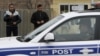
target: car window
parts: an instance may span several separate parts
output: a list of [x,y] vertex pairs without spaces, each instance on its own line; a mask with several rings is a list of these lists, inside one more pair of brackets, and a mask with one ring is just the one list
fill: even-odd
[[[42,25],[38,28],[25,36],[24,39],[25,42],[28,41],[32,40],[33,38],[46,29],[50,26],[52,25],[63,18],[65,17],[62,15],[60,15],[56,17],[46,23]],[[20,40],[20,39],[19,38],[19,40]]]
[[99,18],[95,16],[89,17],[91,16],[85,16],[87,17],[82,17],[74,18],[70,20],[65,22],[59,26],[55,28],[52,32],[54,34],[55,40],[56,42],[63,41],[82,41],[93,40],[94,39],[94,35],[95,29],[96,19]]

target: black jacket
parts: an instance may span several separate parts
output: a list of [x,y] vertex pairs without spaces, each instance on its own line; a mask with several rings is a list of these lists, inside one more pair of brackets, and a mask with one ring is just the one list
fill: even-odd
[[[17,26],[21,21],[21,19],[18,12],[16,11],[13,13],[13,17],[10,17],[10,16],[12,13],[10,11],[6,11],[5,15],[4,16],[4,21],[5,21],[7,26]],[[13,22],[16,22],[16,24],[13,24]]]
[[36,11],[36,12],[32,14],[31,21],[31,23],[35,24],[33,25],[38,25],[37,22],[38,21],[39,21],[43,20],[44,22],[44,23],[48,21],[49,19],[48,15],[44,12],[42,11]]

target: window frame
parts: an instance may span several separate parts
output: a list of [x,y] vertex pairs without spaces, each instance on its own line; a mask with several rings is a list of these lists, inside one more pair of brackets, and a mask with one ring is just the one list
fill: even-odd
[[[83,5],[84,6],[84,10],[85,10],[85,6],[87,5],[87,8],[89,8],[89,4],[85,3],[87,4],[77,4],[72,3],[72,4],[61,3],[60,5],[59,3],[59,13],[62,14],[61,11],[61,5],[65,5],[66,6],[67,4],[68,8],[68,12],[71,12],[71,6],[75,6],[73,5],[77,6],[75,5],[79,6],[77,5]],[[64,11],[64,13],[65,13],[65,12]]]
[[[95,17],[96,17],[96,21],[99,16],[100,19],[100,15],[88,15],[84,16],[79,16],[71,18],[67,20],[66,20],[60,24],[58,25],[49,32],[51,33],[60,26],[67,22],[71,20],[74,20],[78,18],[82,18],[85,17],[83,18],[88,17],[92,17],[90,16]],[[44,39],[45,35],[39,42],[45,42]],[[100,35],[98,39],[97,39],[95,36],[93,40],[98,40],[99,39],[100,39]],[[57,41],[59,42],[67,42],[65,41]],[[69,42],[73,42],[71,41],[66,41]],[[88,41],[92,41],[92,40],[88,40]],[[55,42],[56,42],[56,41],[52,41]],[[95,31],[94,32],[95,34]],[[80,41],[81,41],[81,40],[80,39]]]

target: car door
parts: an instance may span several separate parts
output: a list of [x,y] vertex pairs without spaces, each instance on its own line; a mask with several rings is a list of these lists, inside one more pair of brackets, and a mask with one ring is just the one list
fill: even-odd
[[99,47],[98,52],[98,56],[100,56],[100,38],[99,40],[99,44],[98,49]]
[[97,18],[99,18],[99,16],[95,16],[91,15],[93,16],[83,16],[72,18],[68,20],[64,21],[64,22],[57,26],[49,32],[52,33],[53,33],[55,40],[50,42],[43,41],[43,39],[40,40],[40,48],[39,55],[42,56],[48,56],[46,55],[51,56],[97,56],[98,52],[98,41],[95,35],[96,35],[95,32],[96,27],[94,26],[96,26]]
[[95,31],[95,35],[96,39],[98,39],[99,40],[98,45],[98,56],[100,56],[100,17],[96,20]]

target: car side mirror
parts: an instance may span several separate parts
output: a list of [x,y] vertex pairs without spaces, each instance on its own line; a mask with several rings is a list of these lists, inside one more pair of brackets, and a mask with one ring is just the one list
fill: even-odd
[[44,39],[46,42],[50,42],[56,40],[54,38],[54,34],[53,33],[49,33],[45,35],[47,36],[44,37]]

